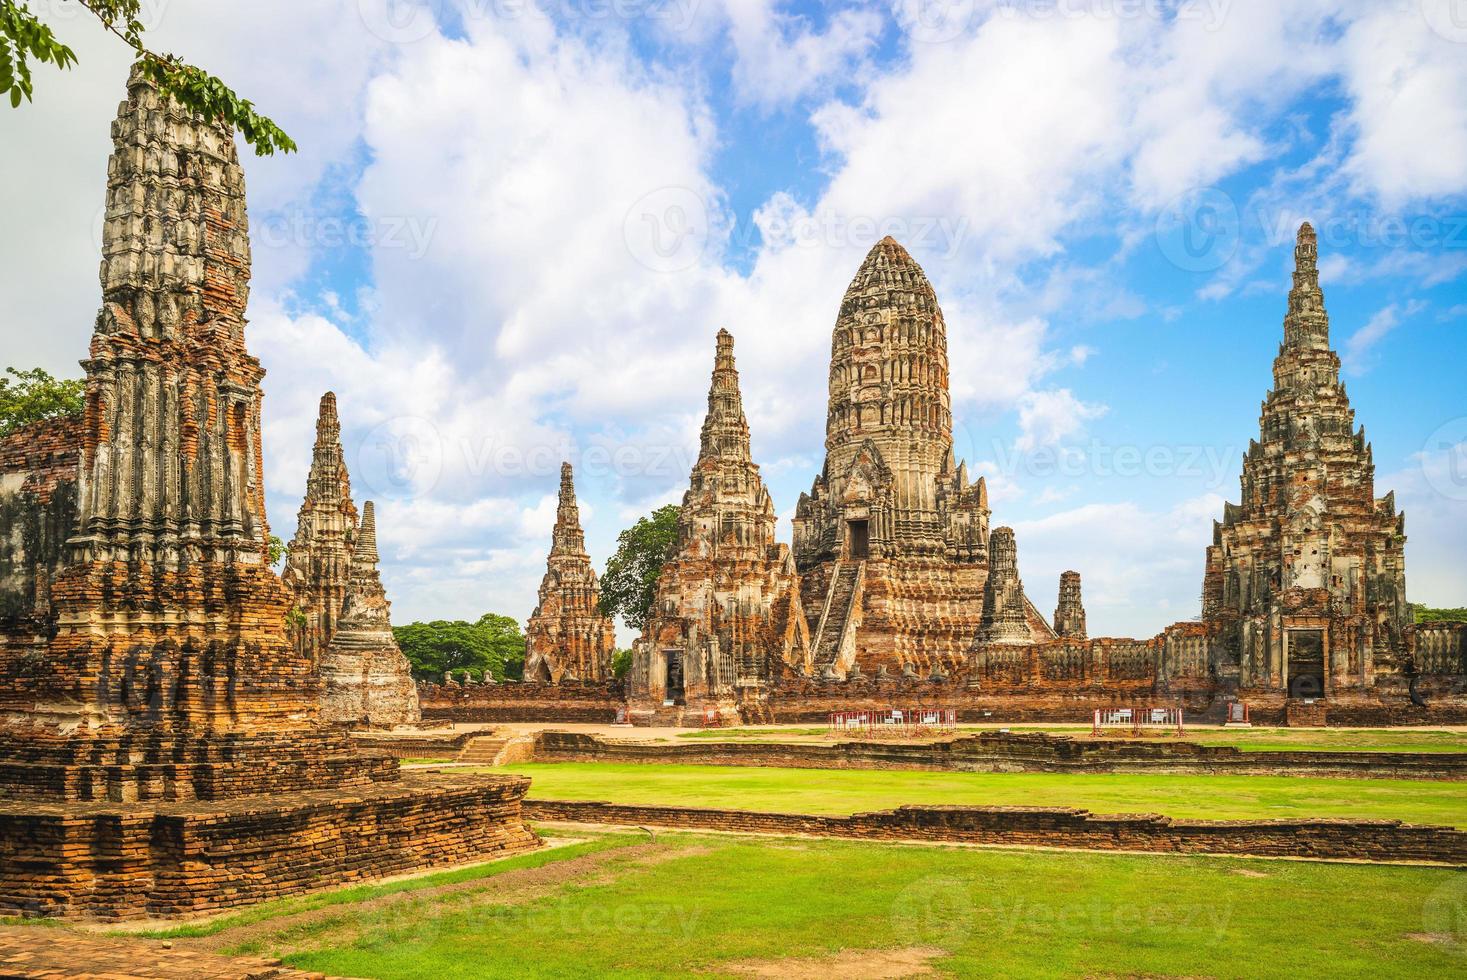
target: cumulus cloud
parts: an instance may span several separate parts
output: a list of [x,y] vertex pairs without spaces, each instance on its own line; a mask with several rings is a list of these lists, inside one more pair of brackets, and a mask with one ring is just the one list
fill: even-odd
[[[716,329],[733,330],[756,453],[783,513],[820,466],[830,332],[840,297],[868,248],[886,233],[903,241],[934,280],[948,322],[957,450],[990,479],[994,507],[1064,505],[1088,486],[1024,487],[992,466],[1000,420],[1024,451],[1078,439],[1108,411],[1084,374],[1109,341],[1067,333],[1071,321],[1134,319],[1149,303],[1117,275],[1127,254],[1151,241],[1155,216],[1177,196],[1294,152],[1313,158],[1295,171],[1298,185],[1400,201],[1461,192],[1462,62],[1418,21],[1358,3],[1187,5],[1187,16],[1117,17],[1108,3],[1081,17],[1018,16],[1026,7],[991,3],[854,5],[806,16],[775,0],[673,6],[686,20],[651,26],[683,59],[659,57],[628,20],[490,16],[482,4],[419,5],[410,19],[384,20],[376,2],[285,3],[168,4],[156,38],[219,72],[299,138],[301,155],[247,161],[256,260],[250,343],[267,367],[266,440],[271,516],[288,533],[304,482],[318,395],[338,391],[358,498],[378,497],[386,576],[400,616],[475,615],[487,607],[527,614],[543,564],[559,459],[575,461],[592,553],[603,561],[626,521],[680,495],[695,448]],[[14,188],[54,188],[8,194],[5,213],[29,233],[0,237],[0,320],[28,328],[0,336],[3,359],[64,369],[83,353],[97,303],[95,218],[126,57],[97,32],[77,35],[79,70],[38,77],[38,104],[3,118],[0,161]],[[1021,522],[1021,558],[1086,570],[1088,599],[1138,634],[1195,609],[1193,577],[1215,501],[1210,496],[1172,505],[1092,505]],[[753,203],[719,163],[739,121],[715,113],[708,92],[732,84],[739,115],[786,114],[805,125],[820,159],[769,161],[788,180]],[[1349,98],[1327,148],[1283,121],[1299,97],[1337,79]],[[1461,261],[1400,251],[1358,271],[1331,265],[1331,274],[1460,276]],[[1414,311],[1400,300],[1348,342],[1356,364]],[[339,246],[324,231],[343,217],[368,231],[364,244]],[[1262,259],[1249,254],[1210,289],[1231,294]],[[739,194],[761,237],[746,247],[732,237]],[[1098,239],[1121,247],[1098,262],[1075,243]]]

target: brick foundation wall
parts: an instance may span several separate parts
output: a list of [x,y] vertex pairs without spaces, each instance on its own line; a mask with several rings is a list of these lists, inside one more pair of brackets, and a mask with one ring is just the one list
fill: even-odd
[[600,802],[528,800],[524,805],[525,816],[535,820],[826,837],[1172,853],[1196,853],[1387,862],[1424,862],[1467,866],[1467,832],[1445,827],[1413,825],[1383,820],[1176,821],[1156,814],[1098,815],[1076,808],[964,807],[910,806],[843,817],[662,806],[622,805]]
[[1320,777],[1467,780],[1467,753],[1319,752],[1242,752],[1230,746],[1203,746],[1194,743],[1071,738],[1034,733],[987,732],[928,743],[853,741],[834,743],[701,742],[673,743],[610,740],[584,733],[540,732],[535,737],[534,761],[763,766],[786,768],[958,771],[985,772],[1088,772],[1289,775]]
[[0,914],[117,918],[202,914],[292,894],[403,873],[482,860],[539,846],[539,839],[522,823],[521,804],[528,778],[453,775],[431,772],[406,774],[399,782],[346,794],[323,791],[195,805],[46,807],[9,801],[0,804]]
[[599,724],[613,723],[617,718],[618,711],[625,708],[625,696],[620,683],[576,682],[559,683],[439,684],[419,683],[419,700],[424,720],[459,723],[526,722],[554,721]]

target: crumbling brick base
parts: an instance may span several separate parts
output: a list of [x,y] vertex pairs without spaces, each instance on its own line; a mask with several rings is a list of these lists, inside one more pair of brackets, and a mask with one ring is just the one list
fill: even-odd
[[324,790],[217,801],[120,805],[103,803],[56,806],[27,801],[0,801],[0,914],[122,918],[200,914],[307,891],[435,867],[481,860],[539,847],[539,840],[523,822],[520,803],[530,783],[527,778],[459,775],[431,772],[405,774],[396,782],[347,790]]

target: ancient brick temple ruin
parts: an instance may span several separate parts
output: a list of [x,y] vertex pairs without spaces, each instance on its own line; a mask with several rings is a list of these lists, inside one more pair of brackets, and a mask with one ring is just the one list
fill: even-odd
[[[1305,224],[1298,236],[1294,280],[1260,434],[1244,461],[1241,505],[1228,504],[1206,556],[1202,616],[1143,639],[1090,636],[1078,571],[1065,571],[1051,625],[1029,599],[1020,576],[1020,543],[1009,527],[992,530],[984,480],[973,483],[953,457],[944,320],[931,286],[908,252],[888,237],[871,249],[842,300],[832,339],[825,465],[794,516],[794,573],[774,535],[773,506],[753,464],[729,336],[721,331],[699,457],[683,507],[677,556],[664,569],[647,629],[637,643],[625,694],[630,720],[643,724],[729,717],[810,721],[837,709],[943,703],[976,718],[1079,720],[1095,707],[1178,703],[1220,719],[1229,699],[1246,698],[1260,721],[1328,719],[1359,724],[1467,720],[1467,624],[1411,625],[1404,590],[1404,525],[1390,495],[1376,499],[1369,445],[1355,425],[1328,336],[1312,229]],[[526,717],[540,695],[528,693],[474,715],[478,721],[510,708]],[[473,697],[460,691],[435,710],[469,714]],[[601,708],[609,718],[622,695],[608,687]],[[558,579],[550,575],[541,597],[558,595]]]
[[825,463],[809,494],[800,497],[794,520],[794,547],[812,639],[815,670],[844,677],[856,663],[868,671],[881,667],[927,674],[962,667],[981,621],[988,556],[989,507],[984,479],[969,483],[966,465],[954,463],[945,323],[936,296],[920,266],[889,236],[872,248],[845,293],[833,331]]
[[390,620],[390,605],[380,578],[374,503],[366,500],[353,545],[351,571],[336,627],[318,667],[324,684],[322,711],[323,720],[347,722],[360,727],[388,727],[415,723],[421,719],[416,688],[407,661],[395,639]]
[[36,426],[10,437],[0,451],[0,509],[17,515],[25,532],[0,536],[4,597],[0,631],[0,913],[130,916],[202,912],[297,891],[531,847],[538,842],[519,817],[526,779],[402,774],[394,758],[356,751],[344,730],[321,723],[321,681],[310,659],[292,646],[284,628],[292,596],[268,567],[260,427],[262,368],[245,346],[245,311],[250,265],[243,178],[231,133],[168,102],[135,70],[112,130],[101,274],[103,298],[87,360],[85,410],[79,421]]
[[358,517],[340,441],[340,425],[335,394],[328,391],[321,399],[312,458],[304,499],[298,512],[295,534],[289,544],[282,579],[294,595],[296,612],[292,615],[291,634],[299,653],[318,663],[336,627],[351,571],[352,548]]
[[586,550],[574,488],[571,463],[562,464],[557,514],[546,571],[539,590],[539,602],[527,624],[524,679],[531,682],[558,682],[562,680],[605,680],[610,677],[615,645],[615,624],[599,610],[600,594],[598,579]]
[[1274,385],[1262,405],[1259,440],[1251,442],[1243,463],[1241,504],[1227,504],[1207,553],[1202,616],[1218,630],[1218,673],[1242,690],[1286,692],[1295,697],[1319,697],[1372,688],[1377,671],[1400,672],[1410,618],[1406,600],[1404,570],[1405,516],[1396,512],[1393,493],[1376,498],[1371,451],[1340,380],[1340,359],[1329,345],[1329,322],[1318,277],[1315,233],[1307,222],[1299,230],[1283,340],[1273,366]]
[[[388,602],[380,580],[374,517],[362,516],[363,532],[371,530],[371,540],[364,542],[357,530],[357,515],[340,441],[340,425],[335,395],[328,391],[321,399],[311,468],[282,578],[295,601],[287,620],[295,649],[313,664],[325,683],[322,720],[373,727],[413,724],[421,719],[409,664],[392,635]],[[344,622],[349,606],[353,614],[351,623]]]
[[676,552],[662,570],[647,626],[634,648],[628,691],[629,709],[636,723],[679,722],[684,716],[736,718],[736,700],[757,694],[763,685],[791,670],[802,674],[809,671],[809,629],[801,604],[799,580],[789,547],[775,540],[776,510],[751,455],[749,429],[743,408],[731,334],[720,329],[698,457],[680,511]]

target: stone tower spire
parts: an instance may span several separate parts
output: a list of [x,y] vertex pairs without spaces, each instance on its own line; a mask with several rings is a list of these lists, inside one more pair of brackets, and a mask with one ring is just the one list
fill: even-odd
[[560,473],[560,482],[556,524],[553,531],[552,555],[583,558],[587,557],[574,486],[572,466],[569,462],[563,462]]
[[1294,349],[1327,350],[1329,346],[1329,324],[1318,276],[1316,235],[1311,224],[1305,221],[1298,230],[1294,252],[1295,264],[1292,287],[1288,299],[1288,311],[1285,318],[1285,347]]
[[1053,627],[1057,635],[1062,638],[1082,640],[1087,638],[1086,618],[1081,596],[1081,577],[1079,572],[1071,570],[1061,573],[1058,600]]
[[846,291],[833,332],[826,441],[828,474],[844,473],[868,441],[874,445],[893,476],[893,503],[901,519],[936,523],[937,479],[947,461],[952,444],[946,329],[937,298],[921,267],[895,239],[886,236],[871,249]]
[[634,650],[629,695],[637,717],[660,716],[668,699],[676,706],[730,711],[736,687],[751,692],[789,666],[802,671],[808,668],[809,636],[799,592],[799,579],[788,547],[775,542],[776,514],[772,499],[751,456],[749,430],[742,406],[731,333],[719,330],[699,454],[679,515],[678,551],[663,567],[648,623]]
[[1001,527],[993,530],[989,544],[989,571],[984,590],[982,619],[979,631],[979,642],[983,644],[1026,644],[1033,641],[1028,619],[1027,605],[1017,567],[1016,541],[1011,528]]
[[539,590],[539,603],[527,623],[525,680],[555,683],[566,677],[583,680],[606,680],[610,675],[610,662],[615,650],[615,623],[601,613],[599,583],[585,547],[570,462],[564,462],[561,469],[557,514],[546,571]]
[[374,502],[366,501],[352,554],[350,576],[340,613],[340,618],[320,665],[325,687],[322,716],[328,721],[385,727],[416,722],[420,717],[416,687],[411,676],[409,664],[395,640],[390,621],[390,605],[380,578]]
[[[102,302],[85,367],[87,378],[77,493],[79,518],[53,592],[60,624],[54,660],[86,665],[69,695],[53,689],[50,702],[71,704],[92,722],[139,722],[219,728],[312,720],[317,709],[310,664],[290,651],[283,628],[290,597],[266,565],[267,538],[262,471],[260,363],[245,349],[245,313],[250,264],[243,177],[231,132],[163,98],[135,68],[112,129],[101,269]],[[118,667],[154,649],[159,703],[140,702],[135,680]]]
[[298,650],[317,662],[335,630],[351,570],[351,551],[357,516],[340,441],[340,425],[335,394],[329,391],[321,397],[311,466],[305,496],[298,513],[296,532],[289,545],[283,579],[293,593],[301,618],[293,621],[292,632]]
[[1259,438],[1251,442],[1243,461],[1240,504],[1226,504],[1205,564],[1203,618],[1230,637],[1227,649],[1239,651],[1222,666],[1222,677],[1236,672],[1241,688],[1286,691],[1305,698],[1371,683],[1372,664],[1390,661],[1379,653],[1400,654],[1408,618],[1404,595],[1404,518],[1396,512],[1393,496],[1375,499],[1372,455],[1340,379],[1340,359],[1329,346],[1328,318],[1318,280],[1316,238],[1307,222],[1299,229],[1282,343],[1273,365],[1274,384],[1262,406]]
[[734,338],[726,329],[721,329],[717,335],[715,361],[708,399],[708,409],[702,428],[700,440],[700,461],[717,458],[734,461],[749,461],[751,457],[748,425],[743,409],[738,377],[733,354]]

